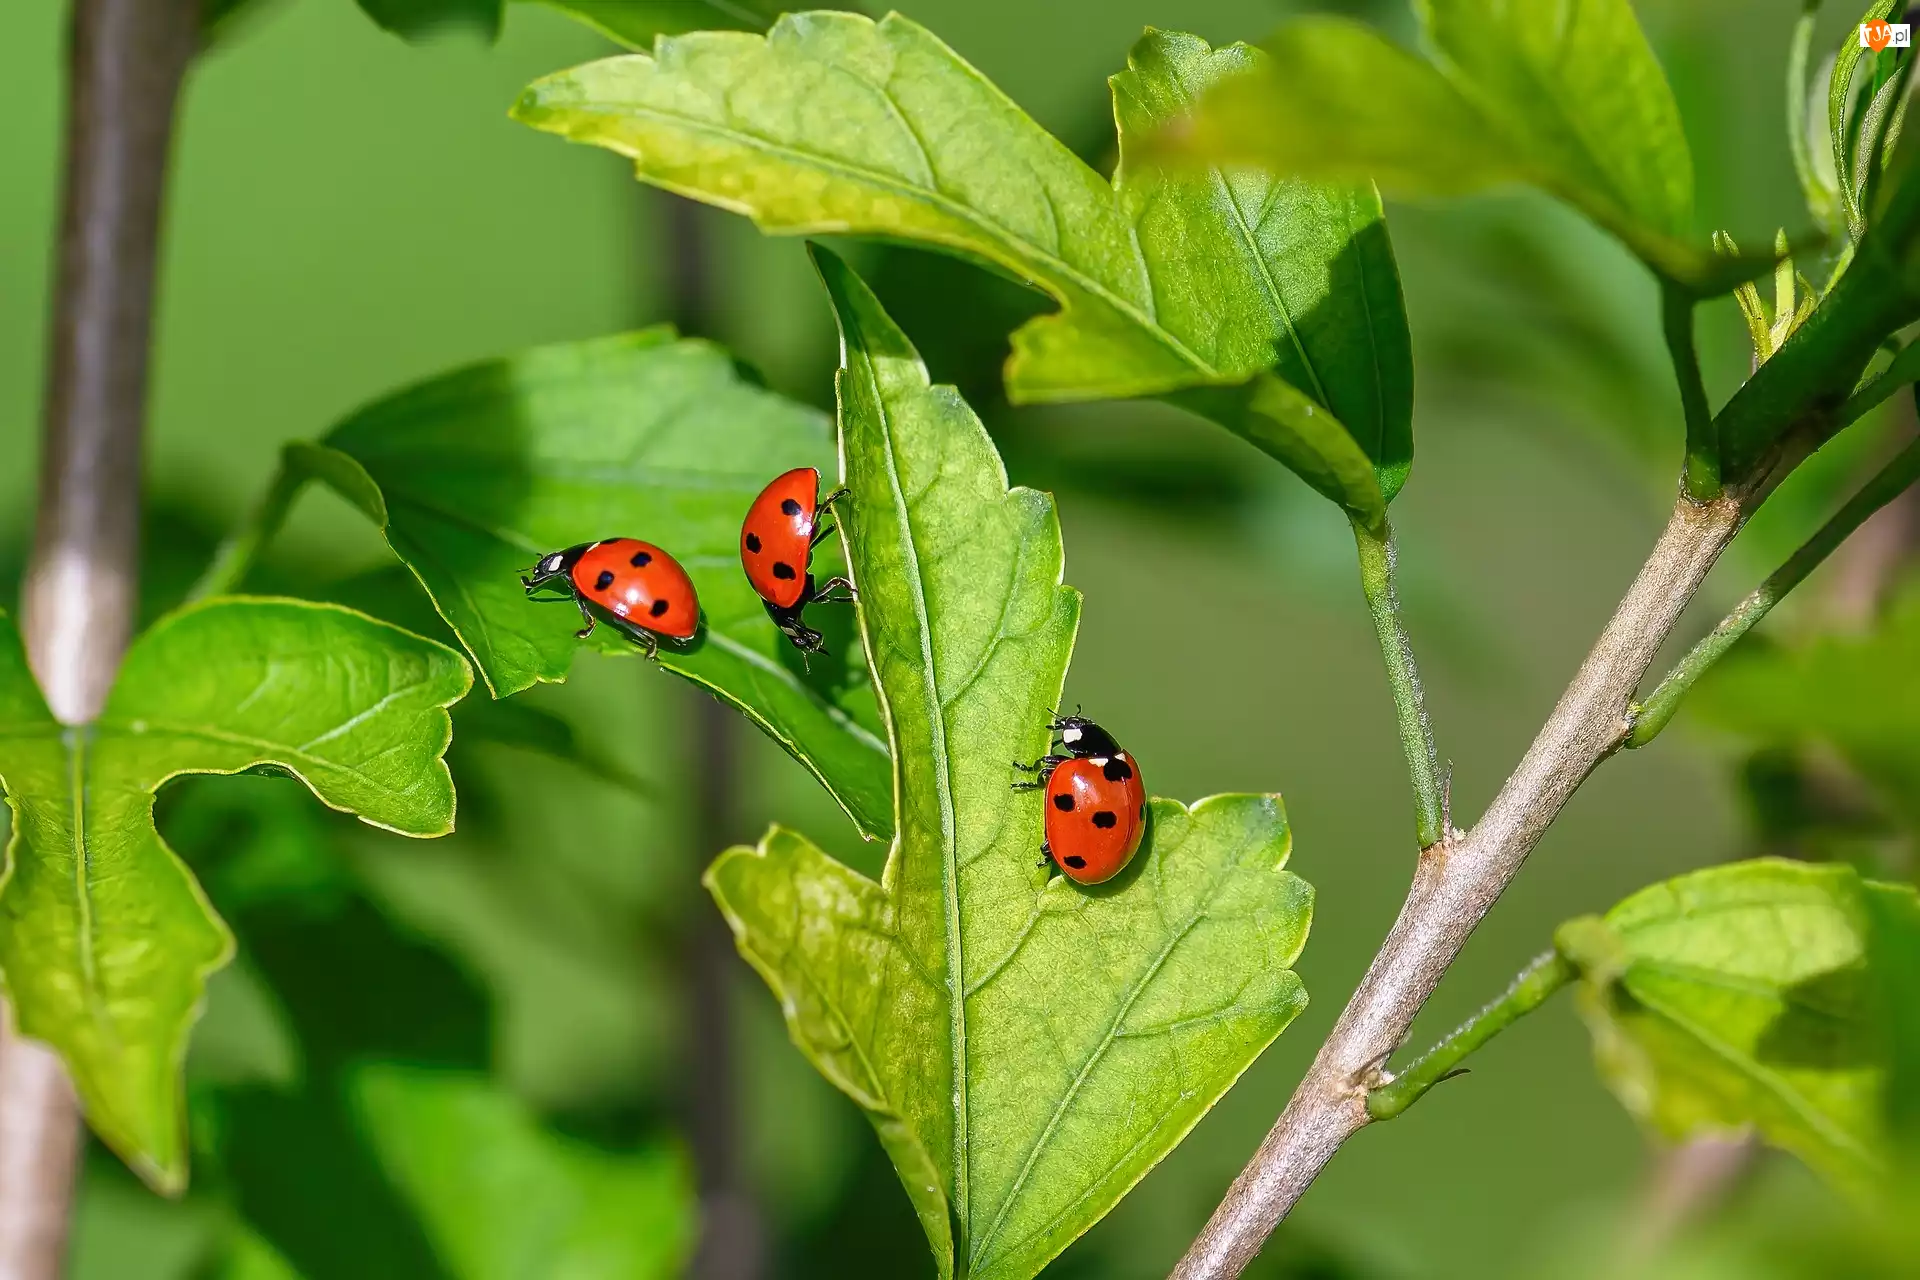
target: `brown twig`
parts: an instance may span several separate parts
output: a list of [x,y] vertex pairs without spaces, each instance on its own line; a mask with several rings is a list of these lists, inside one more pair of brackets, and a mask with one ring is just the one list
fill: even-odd
[[1174,1272],[1175,1280],[1210,1280],[1238,1276],[1342,1143],[1368,1122],[1364,1095],[1370,1077],[1403,1042],[1416,1015],[1468,939],[1578,786],[1625,738],[1630,700],[1677,619],[1745,518],[1736,495],[1705,504],[1678,503],[1665,531],[1606,628],[1520,764],[1471,833],[1454,833],[1421,854],[1411,891],[1393,928],[1286,1109]]
[[[23,590],[23,631],[31,666],[54,714],[65,723],[84,723],[99,713],[135,619],[142,446],[156,257],[175,103],[199,40],[199,0],[76,0],[71,25],[65,176],[35,539]],[[53,1280],[60,1274],[80,1139],[73,1091],[55,1054],[13,1035],[0,1015],[0,1280]]]

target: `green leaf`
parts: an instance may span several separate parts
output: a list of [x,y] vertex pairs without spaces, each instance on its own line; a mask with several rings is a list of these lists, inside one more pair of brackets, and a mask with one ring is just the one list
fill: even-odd
[[[1837,52],[1828,83],[1828,125],[1831,143],[1831,151],[1844,223],[1856,242],[1865,230],[1865,210],[1862,198],[1863,174],[1859,173],[1853,146],[1863,112],[1854,111],[1855,84],[1854,76],[1869,51],[1861,44],[1857,25],[1848,28]],[[1888,18],[1898,5],[1898,0],[1873,0],[1861,17],[1859,25]]]
[[537,1275],[562,1280],[664,1280],[681,1274],[693,1244],[695,1216],[690,1173],[680,1153],[661,1146],[632,1153],[604,1151],[544,1130],[526,1110],[485,1078],[380,1063],[354,1072],[348,1086],[381,1165],[415,1210],[450,1280],[510,1280]]
[[1880,801],[1912,831],[1920,831],[1920,736],[1913,727],[1920,723],[1920,588],[1910,588],[1871,631],[1862,635],[1828,635],[1796,650],[1746,644],[1733,651],[1704,676],[1691,697],[1692,711],[1719,727],[1774,747],[1819,743],[1838,753],[1873,789]]
[[1627,0],[1556,0],[1552,3],[1510,3],[1503,0],[1425,0],[1419,7],[1437,62],[1413,56],[1363,25],[1332,17],[1289,22],[1266,43],[1270,59],[1210,91],[1195,118],[1170,133],[1163,145],[1196,157],[1259,163],[1277,172],[1347,183],[1372,178],[1393,194],[1448,197],[1519,182],[1536,185],[1573,205],[1619,238],[1655,270],[1700,295],[1722,292],[1772,263],[1771,254],[1731,265],[1689,238],[1694,175],[1677,105]]
[[[808,618],[828,633],[832,655],[808,669],[770,621],[739,567],[739,522],[764,484],[780,471],[800,465],[831,466],[823,417],[742,379],[722,349],[656,328],[636,334],[539,349],[454,371],[369,405],[335,428],[320,445],[296,448],[292,461],[318,475],[375,521],[472,656],[496,698],[564,676],[580,648],[578,612],[526,600],[518,575],[546,552],[609,536],[637,536],[670,550],[693,576],[704,611],[704,628],[686,649],[661,648],[660,663],[739,708],[816,776],[866,836],[879,838],[891,831],[889,768],[867,677],[856,656],[850,611],[819,607]],[[610,654],[639,652],[612,627],[600,627],[585,645]],[[823,543],[815,563],[831,562],[834,549]]]
[[450,28],[466,27],[476,30],[490,41],[497,37],[501,24],[504,0],[356,0],[361,9],[381,28],[410,41],[417,40]]
[[1036,867],[1042,824],[1037,796],[1010,791],[1011,761],[1039,756],[1064,677],[1078,612],[1078,594],[1061,584],[1062,546],[1051,501],[1007,482],[981,424],[951,388],[933,386],[913,349],[843,263],[817,253],[842,329],[843,365],[838,382],[851,564],[896,762],[897,835],[879,883],[838,864],[802,836],[777,828],[756,848],[725,852],[705,877],[743,952],[779,997],[796,1044],[867,1113],[902,1178],[946,1278],[1025,1280],[1100,1217],[1181,1138],[1306,1003],[1291,964],[1306,940],[1312,889],[1282,869],[1291,844],[1276,796],[1219,796],[1194,806],[1152,801],[1147,841],[1125,874],[1089,892]]
[[1139,138],[1187,108],[1202,88],[1260,59],[1242,46],[1214,51],[1195,37],[1149,30],[1112,83],[1123,158],[1113,183],[1106,182],[928,31],[896,13],[880,21],[826,12],[784,17],[765,38],[705,33],[661,41],[654,55],[609,59],[546,78],[527,89],[514,113],[527,124],[632,156],[641,180],[749,215],[765,231],[780,234],[845,233],[912,242],[986,263],[1051,295],[1062,308],[1017,330],[1005,379],[1015,402],[1087,400],[1272,382],[1271,367],[1306,397],[1255,390],[1183,402],[1254,440],[1368,523],[1376,523],[1411,459],[1411,369],[1400,288],[1376,195],[1233,171],[1163,174],[1139,159]]
[[526,0],[563,12],[615,41],[635,50],[649,48],[657,36],[703,29],[763,31],[786,9],[775,0]]
[[64,727],[51,718],[34,684],[16,631],[0,627],[0,773],[15,820],[0,904],[0,966],[23,1033],[53,1045],[66,1060],[94,1130],[157,1188],[177,1191],[187,1176],[179,1070],[207,977],[231,956],[232,941],[198,886],[152,825],[153,794],[165,781],[186,773],[234,773],[268,767],[300,777],[324,803],[405,835],[432,836],[451,830],[455,798],[442,755],[450,734],[447,707],[466,693],[472,678],[464,660],[447,648],[338,607],[265,599],[223,599],[173,613],[135,640],[100,719],[87,727]]
[[1711,868],[1650,887],[1618,904],[1604,917],[1571,921],[1557,933],[1557,946],[1583,970],[1582,1009],[1592,1031],[1603,1077],[1629,1110],[1667,1138],[1752,1126],[1766,1142],[1798,1155],[1821,1174],[1852,1190],[1869,1190],[1887,1165],[1883,1096],[1887,1078],[1887,1043],[1870,956],[1873,918],[1880,899],[1903,899],[1912,920],[1912,890],[1862,880],[1850,867],[1764,859]]

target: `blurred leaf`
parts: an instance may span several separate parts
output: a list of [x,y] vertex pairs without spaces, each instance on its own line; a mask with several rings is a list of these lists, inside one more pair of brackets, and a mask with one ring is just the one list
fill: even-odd
[[228,898],[227,886],[259,879],[245,865],[261,854],[257,846],[220,849],[206,880],[232,918],[243,948],[290,1015],[305,1067],[298,1088],[223,1088],[214,1094],[213,1150],[241,1216],[307,1280],[356,1280],[390,1276],[416,1280],[456,1280],[440,1261],[413,1208],[383,1168],[363,1118],[353,1108],[348,1084],[354,1072],[371,1063],[399,1063],[465,1074],[486,1069],[491,1056],[490,1007],[485,992],[441,951],[404,931],[350,887],[320,907],[305,896]]
[[1531,183],[1569,202],[1616,236],[1658,272],[1708,297],[1770,266],[1773,255],[1717,260],[1709,246],[1689,241],[1694,177],[1678,106],[1627,0],[1563,0],[1559,3],[1512,3],[1501,0],[1426,0],[1418,7],[1438,62],[1415,57],[1365,26],[1339,18],[1307,18],[1284,25],[1265,45],[1271,58],[1207,94],[1196,119],[1168,134],[1165,145],[1199,158],[1261,163],[1276,172],[1344,182],[1376,180],[1393,195],[1458,195],[1516,182]]
[[567,14],[613,40],[634,49],[647,49],[659,35],[707,29],[764,31],[786,8],[776,0],[530,0]]
[[93,1129],[157,1189],[177,1191],[187,1177],[179,1069],[207,976],[230,958],[232,941],[194,880],[152,826],[154,791],[184,773],[232,773],[272,766],[300,778],[327,804],[403,834],[431,836],[451,830],[455,797],[441,756],[450,735],[446,708],[465,693],[472,679],[464,660],[448,649],[344,609],[292,601],[226,598],[172,614],[136,639],[99,721],[82,729],[58,725],[40,699],[15,630],[0,630],[0,771],[14,815],[7,878],[0,892],[0,962],[22,1032],[57,1047],[70,1069]]
[[282,1255],[258,1235],[243,1226],[234,1226],[226,1252],[219,1262],[203,1274],[202,1280],[304,1280]]
[[491,41],[500,30],[504,0],[356,0],[363,12],[381,28],[409,40],[416,40],[449,28],[472,27]]
[[1909,588],[1869,634],[1825,636],[1798,650],[1744,643],[1710,670],[1691,695],[1692,711],[1719,727],[1773,746],[1818,742],[1831,747],[1874,788],[1881,800],[1912,830],[1920,831],[1920,690],[1920,587]]
[[1811,49],[1823,0],[1807,0],[1791,36],[1787,74],[1789,152],[1809,211],[1817,225],[1838,234],[1839,178],[1829,150],[1824,147],[1830,114],[1827,88],[1808,72]]
[[838,379],[847,504],[841,511],[897,763],[898,834],[878,884],[836,862],[800,835],[777,828],[756,848],[725,852],[705,877],[745,953],[780,998],[794,1040],[820,1070],[867,1111],[921,1218],[942,1276],[1025,1280],[1094,1223],[1183,1136],[1306,1002],[1290,964],[1305,942],[1312,890],[1282,868],[1291,844],[1277,796],[1218,796],[1193,807],[1153,801],[1147,843],[1121,878],[1088,892],[1036,868],[1042,822],[1034,797],[1010,795],[1011,760],[1038,755],[1065,675],[1079,598],[1060,583],[1062,549],[1052,503],[1035,491],[1011,490],[980,424],[950,388],[932,387],[913,349],[839,259],[816,254],[841,324],[844,365]]
[[1871,883],[1865,902],[1870,930],[1869,965],[1876,983],[1877,1013],[1884,1025],[1889,1052],[1884,1118],[1909,1180],[1920,1168],[1920,900],[1912,892]]
[[[320,446],[295,446],[289,454],[370,515],[468,649],[496,698],[564,677],[577,651],[578,613],[527,601],[517,576],[546,552],[605,537],[636,536],[665,547],[687,568],[699,591],[705,626],[687,648],[662,647],[660,663],[736,706],[814,774],[867,837],[890,831],[888,768],[870,688],[853,643],[848,611],[817,610],[811,619],[828,632],[833,655],[806,668],[769,619],[739,567],[739,521],[768,478],[790,467],[832,465],[822,416],[741,379],[723,350],[656,328],[641,333],[533,350],[445,374],[365,407],[334,429]],[[603,652],[634,654],[638,649],[610,626],[583,642]]]
[[916,242],[991,265],[1050,294],[1062,307],[1016,331],[1006,382],[1015,403],[1158,395],[1196,387],[1233,388],[1178,401],[1241,433],[1303,474],[1317,489],[1370,522],[1378,519],[1411,460],[1411,369],[1398,277],[1375,195],[1227,171],[1171,175],[1143,166],[1133,152],[1140,136],[1186,108],[1203,86],[1260,57],[1241,46],[1215,51],[1194,37],[1149,30],[1112,83],[1123,158],[1110,185],[925,29],[896,14],[876,23],[851,14],[813,13],[783,18],[764,40],[709,34],[661,41],[656,54],[604,60],[544,79],[527,89],[514,113],[527,124],[632,156],[640,179],[750,215],[774,234],[849,233]]
[[382,1064],[359,1069],[351,1078],[349,1090],[384,1169],[416,1210],[443,1263],[457,1280],[508,1280],[536,1276],[560,1280],[644,1280],[677,1276],[690,1255],[695,1217],[690,1173],[680,1153],[662,1146],[631,1153],[609,1153],[545,1131],[525,1109],[484,1078]]
[[1869,961],[1871,921],[1877,901],[1900,899],[1903,920],[1915,921],[1911,889],[1864,881],[1849,867],[1764,859],[1715,867],[1649,887],[1599,917],[1569,921],[1556,934],[1558,948],[1583,971],[1582,1009],[1593,1035],[1602,1076],[1631,1112],[1669,1139],[1752,1126],[1767,1142],[1796,1154],[1824,1176],[1857,1192],[1870,1189],[1886,1168],[1888,1152],[1882,1105],[1888,1078],[1888,1042]]
[[497,701],[485,698],[464,700],[453,713],[456,728],[466,741],[483,741],[538,753],[575,766],[596,779],[645,798],[658,798],[660,787],[633,771],[600,744],[584,739],[566,719],[552,713],[517,701]]

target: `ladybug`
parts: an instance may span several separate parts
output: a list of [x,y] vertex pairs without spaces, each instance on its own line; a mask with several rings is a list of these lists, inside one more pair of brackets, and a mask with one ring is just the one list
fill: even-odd
[[[590,603],[604,609],[623,633],[645,648],[649,659],[657,657],[659,638],[681,643],[695,635],[700,613],[696,591],[684,568],[666,551],[650,543],[630,538],[609,538],[545,555],[520,578],[529,599],[550,600],[572,599],[587,623],[575,636],[585,638],[593,632],[597,620],[588,607]],[[540,595],[542,591],[559,591],[559,595]]]
[[1038,775],[1036,781],[1015,783],[1016,790],[1042,790],[1045,795],[1043,852],[1069,878],[1080,884],[1098,884],[1113,878],[1128,864],[1141,842],[1147,822],[1146,793],[1137,763],[1098,724],[1077,715],[1052,720],[1048,728],[1059,737],[1062,753],[1049,753],[1032,764],[1015,762],[1014,768]]
[[802,610],[814,602],[845,602],[853,600],[853,585],[843,577],[835,577],[817,587],[809,566],[813,548],[833,531],[834,525],[817,523],[819,512],[847,493],[843,487],[823,499],[818,498],[820,475],[816,468],[804,467],[785,472],[769,483],[752,503],[742,524],[741,561],[748,579],[776,625],[803,654],[826,653],[820,632],[804,624]]

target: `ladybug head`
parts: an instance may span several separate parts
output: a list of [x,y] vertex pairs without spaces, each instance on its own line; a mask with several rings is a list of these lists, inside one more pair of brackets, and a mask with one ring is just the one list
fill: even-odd
[[523,573],[521,579],[523,586],[530,592],[567,573],[586,551],[596,544],[587,543],[542,556],[533,567]]
[[1070,754],[1076,757],[1112,756],[1121,754],[1121,749],[1111,735],[1090,719],[1075,715],[1056,719],[1051,726],[1060,736],[1063,745]]

